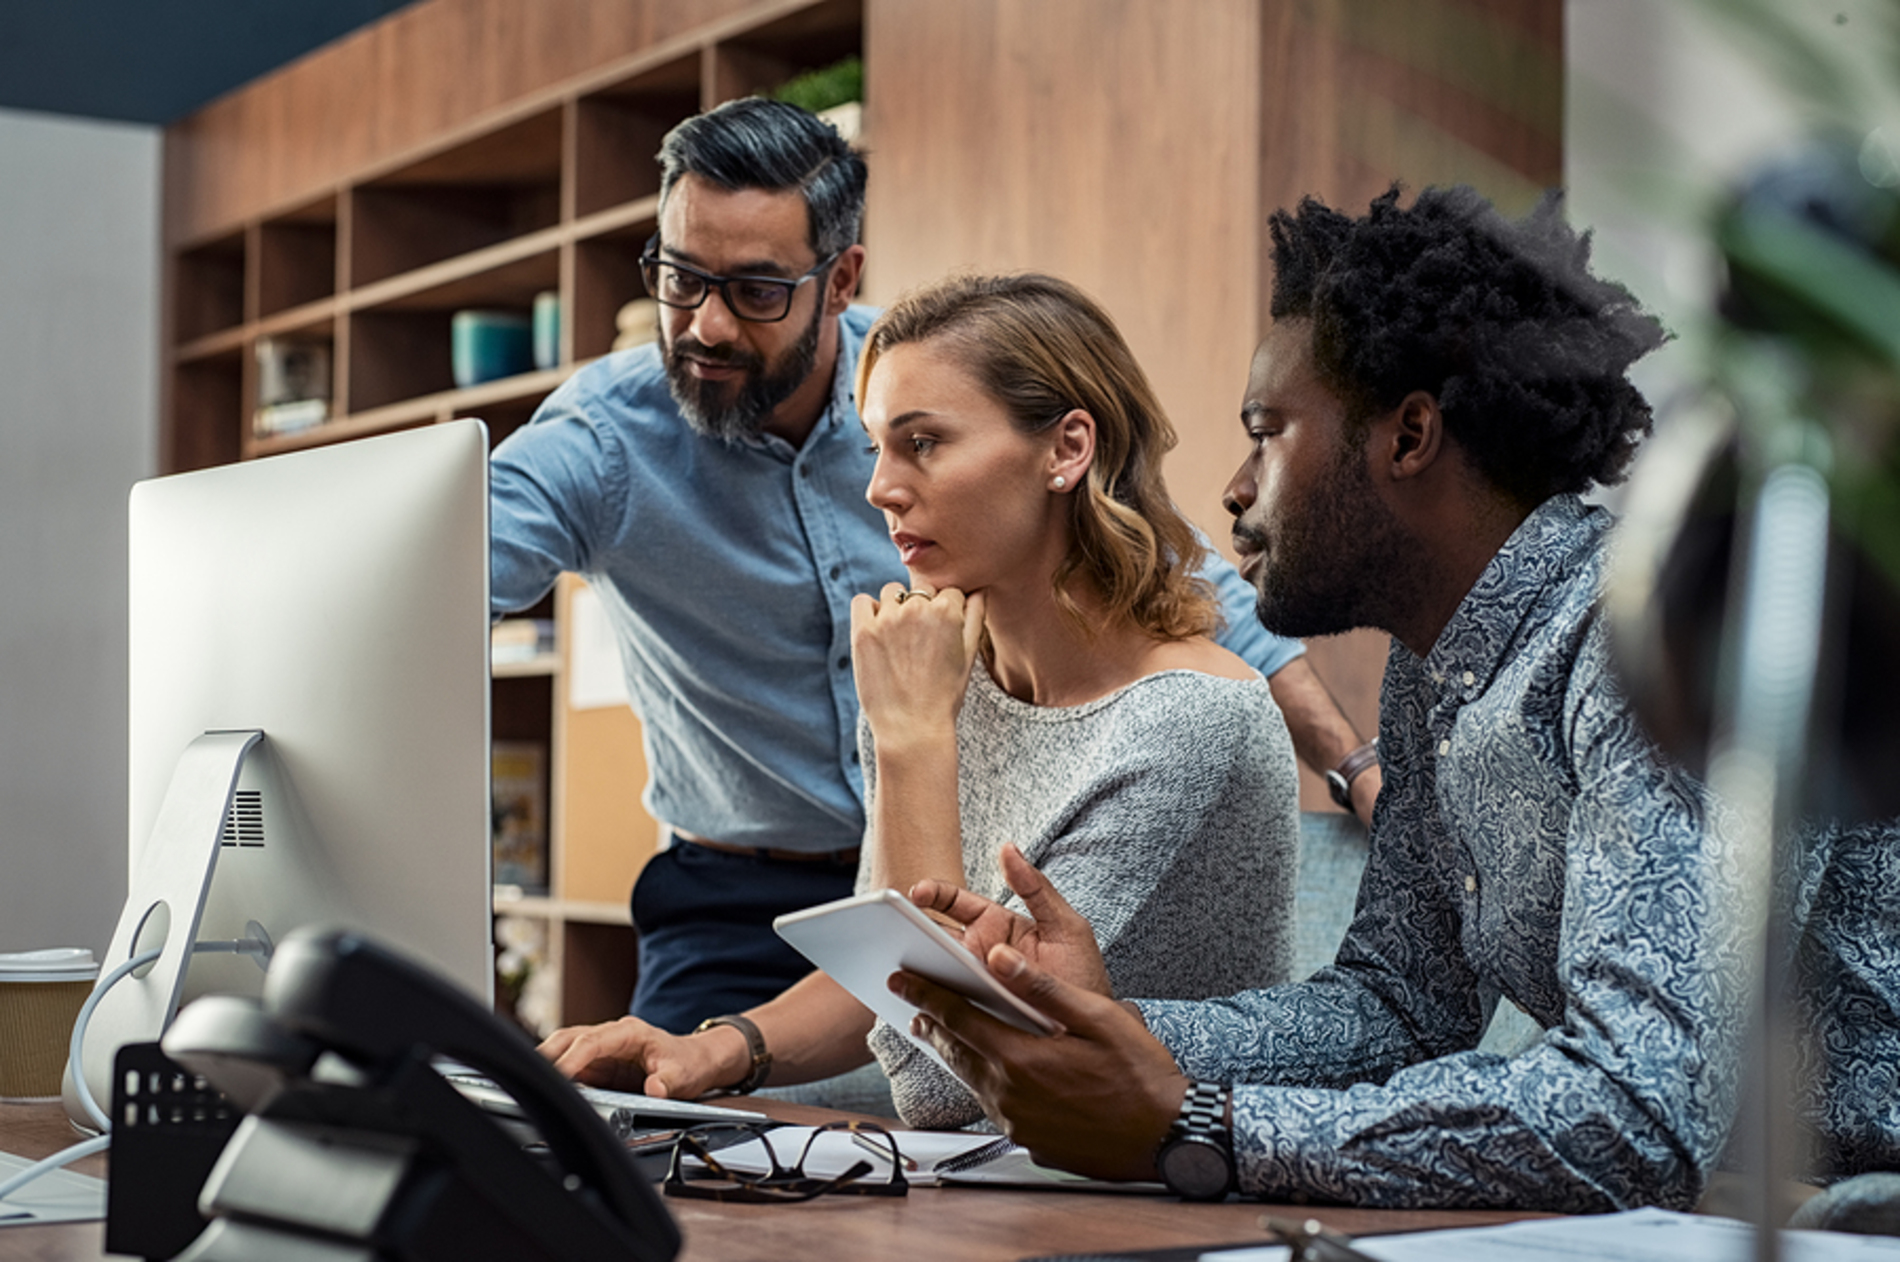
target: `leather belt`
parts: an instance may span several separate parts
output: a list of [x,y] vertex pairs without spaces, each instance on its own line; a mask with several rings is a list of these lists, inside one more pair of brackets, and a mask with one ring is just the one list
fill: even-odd
[[856,847],[835,851],[813,852],[777,848],[744,846],[718,842],[674,831],[677,841],[725,854],[784,862],[822,864],[857,867],[862,848]]

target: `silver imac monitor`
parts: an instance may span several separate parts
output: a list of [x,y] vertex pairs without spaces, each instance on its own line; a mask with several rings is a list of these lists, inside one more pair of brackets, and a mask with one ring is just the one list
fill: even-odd
[[[154,948],[159,955],[101,995],[82,1048],[85,1080],[101,1108],[109,1107],[113,1057],[123,1043],[157,1039],[181,1004],[205,993],[258,995],[272,943],[300,924],[335,923],[358,927],[428,963],[478,998],[492,1003],[487,439],[484,425],[471,419],[139,483],[130,500],[129,895],[101,973]],[[76,1122],[89,1126],[68,1077],[67,1107]]]

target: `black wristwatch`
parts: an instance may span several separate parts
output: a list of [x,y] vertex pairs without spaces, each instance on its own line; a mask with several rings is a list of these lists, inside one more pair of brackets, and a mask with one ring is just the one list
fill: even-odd
[[1348,812],[1352,812],[1351,784],[1364,771],[1378,763],[1377,737],[1352,751],[1334,768],[1325,772],[1324,777],[1333,801]]
[[1227,1122],[1231,1096],[1230,1086],[1196,1081],[1189,1086],[1179,1114],[1157,1156],[1157,1167],[1167,1187],[1185,1200],[1219,1200],[1236,1187],[1232,1137]]

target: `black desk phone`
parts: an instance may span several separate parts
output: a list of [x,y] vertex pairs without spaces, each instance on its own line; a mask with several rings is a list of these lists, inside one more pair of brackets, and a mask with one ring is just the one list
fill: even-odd
[[[211,1224],[179,1257],[197,1262],[305,1256],[426,1262],[669,1262],[682,1240],[665,1207],[606,1124],[520,1033],[421,966],[354,930],[306,929],[287,935],[273,954],[261,1001],[209,996],[183,1009],[161,1042],[165,1055],[205,1078],[247,1113],[205,1182],[198,1205]],[[443,1078],[435,1059],[448,1058],[486,1073],[515,1098],[546,1145],[545,1160],[531,1154]]]

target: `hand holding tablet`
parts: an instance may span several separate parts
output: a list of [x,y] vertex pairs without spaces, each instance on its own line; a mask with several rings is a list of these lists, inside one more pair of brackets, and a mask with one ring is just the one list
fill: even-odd
[[[885,1021],[910,1038],[909,1026],[916,1009],[889,991],[890,974],[907,970],[963,995],[983,1011],[1021,1030],[1044,1035],[1055,1032],[1056,1024],[1003,987],[976,956],[895,890],[886,889],[848,898],[778,917],[773,923],[776,932]],[[941,1060],[927,1043],[912,1039],[935,1059]]]

